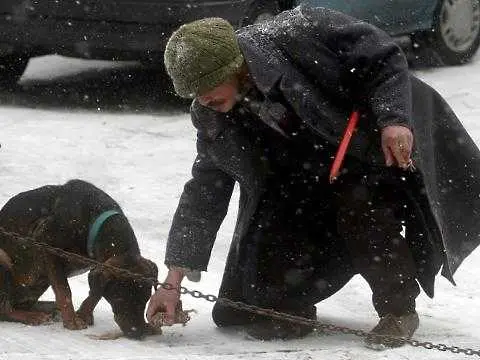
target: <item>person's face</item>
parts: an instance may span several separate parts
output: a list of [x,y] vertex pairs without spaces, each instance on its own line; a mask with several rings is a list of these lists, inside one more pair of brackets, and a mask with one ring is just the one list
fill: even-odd
[[201,105],[212,109],[218,112],[224,113],[229,111],[233,108],[236,103],[238,98],[239,88],[239,82],[237,78],[234,78],[219,85],[213,89],[197,97],[197,99]]

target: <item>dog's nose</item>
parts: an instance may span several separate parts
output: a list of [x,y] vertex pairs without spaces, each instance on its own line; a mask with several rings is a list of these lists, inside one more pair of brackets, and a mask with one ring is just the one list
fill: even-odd
[[126,337],[134,339],[139,339],[143,337],[145,333],[145,331],[147,324],[143,321],[133,321],[126,318],[122,316],[114,316],[115,321],[122,331]]
[[146,328],[146,323],[134,325],[129,324],[129,325],[120,326],[121,329],[125,336],[132,339],[139,339],[143,337],[144,337]]
[[140,339],[144,336],[145,332],[145,327],[141,328],[133,326],[129,329],[123,330],[124,333],[126,337],[134,339]]

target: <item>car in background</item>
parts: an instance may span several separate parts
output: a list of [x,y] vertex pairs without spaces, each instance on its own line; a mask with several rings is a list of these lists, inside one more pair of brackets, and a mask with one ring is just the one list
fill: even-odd
[[60,55],[90,59],[117,60],[135,60],[146,62],[163,64],[163,52],[168,38],[173,31],[183,23],[206,17],[219,16],[227,19],[236,27],[263,20],[293,5],[294,1],[290,0],[0,0],[0,86],[9,86],[17,82],[24,71],[31,57],[55,53]]
[[476,52],[480,43],[480,0],[302,0],[297,3],[304,3],[309,5],[334,9],[360,19],[364,20],[377,26],[399,40],[402,45],[407,45],[420,50],[426,49],[431,51],[423,53],[432,54],[437,58],[438,62],[448,65],[462,64],[469,61]]

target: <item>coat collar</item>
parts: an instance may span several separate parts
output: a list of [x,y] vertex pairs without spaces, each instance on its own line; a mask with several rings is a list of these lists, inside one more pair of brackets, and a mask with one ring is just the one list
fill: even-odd
[[220,113],[208,108],[203,106],[196,100],[194,100],[191,107],[190,111],[192,116],[192,122],[194,126],[198,131],[198,136],[211,141],[215,140],[221,132],[225,129],[226,123],[228,120],[229,114]]
[[244,57],[251,77],[256,86],[266,97],[271,94],[282,77],[281,65],[285,63],[286,60],[284,55],[277,47],[273,46],[272,41],[268,40],[265,35],[259,32],[255,32],[255,36],[251,35],[250,26],[237,31],[237,37],[239,46]]
[[[338,143],[338,139],[343,132],[349,114],[348,110],[334,105],[327,95],[317,89],[314,84],[306,79],[299,69],[293,66],[291,61],[275,42],[267,32],[262,32],[262,28],[257,26],[249,26],[238,31],[237,36],[239,45],[247,64],[251,78],[259,90],[264,94],[265,98],[275,102],[279,95],[288,103],[297,115],[301,119],[324,139],[333,144]],[[357,136],[353,142],[355,143],[360,141]]]

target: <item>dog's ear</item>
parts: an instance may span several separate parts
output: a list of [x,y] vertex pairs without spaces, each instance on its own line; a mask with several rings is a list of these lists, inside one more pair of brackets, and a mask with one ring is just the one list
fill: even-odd
[[90,296],[97,297],[102,297],[106,286],[109,280],[108,276],[102,268],[97,267],[89,272],[88,276],[88,280],[90,289]]
[[10,295],[12,290],[13,280],[13,275],[12,273],[13,269],[13,265],[10,257],[4,250],[0,248],[0,314],[7,314],[12,310],[10,302]]
[[[90,290],[90,294],[99,297],[103,296],[104,289],[110,280],[114,278],[114,273],[106,268],[99,266],[90,271],[88,278]],[[107,260],[104,264],[116,267],[121,267],[122,262],[125,260],[120,256],[113,256]]]
[[12,291],[13,277],[11,269],[6,266],[0,263],[0,315],[7,314],[12,311],[12,307],[10,301],[10,296]]
[[157,282],[158,274],[158,268],[156,264],[152,261],[143,257],[140,256],[138,260],[138,264],[140,265],[142,275],[143,274],[145,274],[145,276],[152,280],[152,285],[156,291],[158,280]]
[[4,250],[0,248],[0,265],[4,266],[6,270],[7,269],[12,270],[13,266],[12,261],[10,257]]

